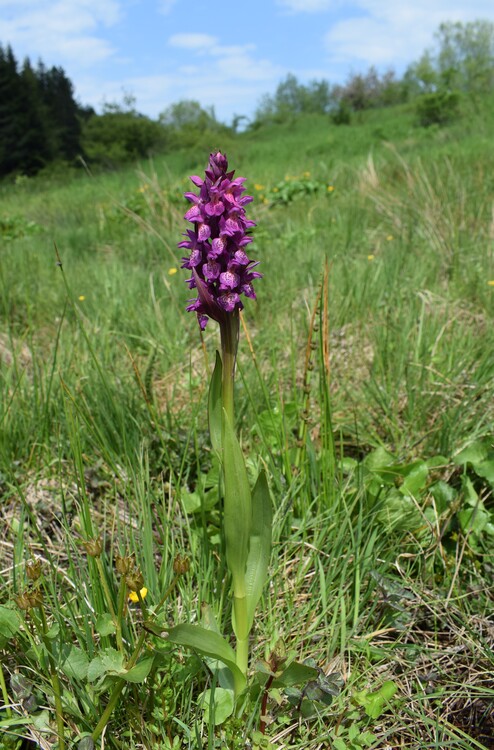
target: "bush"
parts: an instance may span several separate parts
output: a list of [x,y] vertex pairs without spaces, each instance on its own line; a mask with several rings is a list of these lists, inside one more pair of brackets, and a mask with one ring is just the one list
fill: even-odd
[[460,94],[455,91],[440,90],[435,92],[424,94],[418,98],[416,105],[416,110],[418,117],[419,124],[424,127],[427,127],[435,124],[442,125],[449,123],[459,117]]

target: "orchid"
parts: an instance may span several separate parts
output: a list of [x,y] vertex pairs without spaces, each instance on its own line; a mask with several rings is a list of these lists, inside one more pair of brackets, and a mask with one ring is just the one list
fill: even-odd
[[258,262],[250,260],[245,249],[253,241],[249,233],[256,223],[246,218],[245,207],[253,198],[243,194],[245,177],[234,178],[234,171],[228,171],[227,157],[220,152],[211,154],[204,179],[192,175],[191,180],[199,190],[198,194],[191,192],[184,193],[191,204],[184,218],[193,224],[193,229],[188,229],[179,247],[189,250],[189,255],[183,259],[182,266],[193,274],[187,281],[189,288],[197,290],[197,298],[188,302],[187,310],[196,312],[202,330],[210,318],[220,325],[221,355],[218,351],[209,391],[209,424],[212,446],[220,461],[223,480],[223,528],[227,564],[231,574],[233,601],[233,628],[236,638],[236,653],[216,631],[191,625],[178,625],[169,632],[169,639],[222,661],[230,671],[233,690],[237,696],[245,687],[248,665],[249,636],[254,620],[254,613],[266,581],[271,549],[271,532],[272,518],[271,501],[265,473],[262,469],[255,484],[251,490],[241,448],[234,430],[234,379],[239,336],[239,315],[243,307],[241,295],[255,300],[253,282],[262,276],[256,269]]

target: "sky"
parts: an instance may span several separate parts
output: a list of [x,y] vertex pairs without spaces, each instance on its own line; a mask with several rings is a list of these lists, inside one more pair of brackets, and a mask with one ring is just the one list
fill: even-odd
[[125,94],[135,96],[137,111],[155,118],[171,104],[183,100],[197,100],[203,107],[213,105],[217,118],[230,124],[234,115],[252,115],[264,93],[272,94],[281,80],[291,73],[302,83],[323,79],[332,83],[343,83],[351,73],[366,72],[372,64],[382,73],[391,67],[401,76],[407,66],[433,45],[435,29],[444,21],[494,20],[494,1],[490,0],[363,0],[246,0],[237,3],[223,0],[0,0],[0,44],[10,44],[18,62],[28,56],[34,65],[40,58],[47,66],[61,66],[73,83],[77,100],[100,111],[104,103],[122,102]]

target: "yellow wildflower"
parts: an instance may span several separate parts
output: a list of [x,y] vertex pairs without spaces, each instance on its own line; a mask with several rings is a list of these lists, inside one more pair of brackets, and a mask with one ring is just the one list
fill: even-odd
[[[135,603],[139,602],[139,597],[136,591],[131,591],[128,596],[129,600]],[[146,597],[148,590],[146,587],[144,587],[140,589],[140,595],[143,600]]]
[[367,260],[369,261],[373,261],[375,259],[375,255],[374,254],[371,254],[367,255]]
[[327,185],[327,191],[329,192],[333,192],[335,189],[333,185],[329,185],[328,187]]
[[393,240],[394,239],[393,235],[389,234],[386,238],[386,239],[388,242]]
[[86,295],[79,295],[78,300],[80,301],[84,301],[86,299],[85,296]]
[[494,280],[490,280],[486,283],[490,286],[493,286],[494,288]]
[[310,171],[306,171],[302,173],[304,178],[309,178],[311,175]]
[[168,269],[168,275],[172,276],[173,275],[177,273],[178,269],[174,267]]
[[256,184],[258,183],[254,184],[254,188],[256,191],[260,191],[265,189],[265,186],[261,184]]

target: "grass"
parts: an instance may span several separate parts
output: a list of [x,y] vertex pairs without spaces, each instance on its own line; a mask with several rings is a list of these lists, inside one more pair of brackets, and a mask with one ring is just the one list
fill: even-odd
[[[267,468],[275,515],[270,581],[256,618],[251,669],[283,646],[289,657],[316,667],[317,678],[268,692],[265,735],[259,733],[263,686],[253,691],[242,715],[217,725],[203,705],[205,689],[218,690],[211,663],[157,635],[173,625],[215,616],[224,634],[229,628],[229,584],[223,559],[217,465],[209,447],[206,415],[207,385],[218,341],[212,324],[201,341],[195,321],[183,311],[187,297],[176,244],[184,230],[182,194],[189,174],[201,174],[208,154],[180,153],[113,174],[81,175],[58,184],[29,181],[2,188],[2,246],[0,325],[0,512],[5,530],[0,545],[1,728],[4,748],[93,747],[89,735],[109,719],[97,742],[109,748],[377,748],[493,748],[492,590],[493,472],[494,282],[492,198],[493,157],[487,136],[492,116],[487,104],[482,116],[468,117],[443,130],[418,130],[406,107],[368,113],[351,126],[336,128],[317,116],[237,137],[228,147],[228,156],[256,197],[251,213],[257,224],[253,256],[263,263],[257,303],[246,305],[238,365],[237,414],[244,453]],[[119,557],[138,567],[149,594],[141,603],[127,604]],[[100,538],[102,554],[92,558],[82,542]],[[42,576],[33,582],[28,560],[41,560]],[[25,590],[44,599],[23,611]],[[177,556],[188,558],[190,570],[177,576]],[[159,614],[153,611],[170,588]]]

